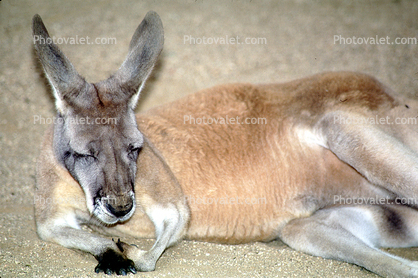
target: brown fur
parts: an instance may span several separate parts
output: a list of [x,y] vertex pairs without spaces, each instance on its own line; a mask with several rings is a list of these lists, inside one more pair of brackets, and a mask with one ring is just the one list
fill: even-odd
[[[357,264],[383,276],[418,276],[418,263],[392,256],[378,249],[382,247],[401,247],[418,246],[418,204],[408,205],[394,203],[397,197],[418,199],[418,131],[416,124],[393,124],[395,118],[414,119],[418,118],[418,101],[396,99],[389,89],[370,76],[351,72],[329,72],[282,84],[253,85],[249,84],[233,84],[214,87],[137,115],[135,123],[133,110],[139,91],[162,49],[163,34],[161,21],[156,13],[150,11],[134,34],[128,56],[120,69],[110,79],[91,85],[80,77],[71,64],[55,45],[36,44],[38,53],[57,100],[58,117],[62,120],[46,133],[37,168],[37,181],[35,209],[38,233],[41,238],[93,254],[99,262],[95,272],[124,274],[139,271],[151,271],[164,250],[182,238],[234,244],[253,241],[267,241],[279,238],[292,247],[310,254]],[[120,241],[116,242],[80,229],[83,224],[119,235],[124,234],[140,237],[157,237],[154,245],[148,252]],[[72,125],[70,119],[87,116],[93,118],[113,117],[118,122],[106,125]],[[336,198],[369,200],[384,199],[385,204],[343,204],[336,202]],[[34,33],[45,38],[49,36],[39,16],[34,16]],[[373,123],[375,119],[387,119],[386,123]],[[360,123],[353,123],[352,119],[361,119]],[[258,121],[249,125],[248,119]]]
[[[208,89],[175,102],[137,115],[138,126],[142,133],[151,140],[163,156],[181,185],[185,196],[194,196],[194,202],[188,202],[192,212],[188,238],[226,243],[238,243],[259,240],[270,240],[276,237],[277,230],[293,218],[309,216],[312,212],[331,204],[333,195],[353,196],[375,196],[376,192],[372,186],[364,187],[367,181],[349,166],[336,158],[330,151],[318,146],[305,146],[295,129],[311,127],[325,113],[338,110],[367,114],[380,113],[395,106],[395,100],[385,93],[383,86],[369,76],[355,73],[327,73],[285,84],[256,86],[248,84],[225,85]],[[185,124],[183,115],[191,115],[195,118],[226,118],[267,118],[267,124],[246,125],[230,124]],[[215,199],[234,198],[266,201],[259,204],[242,205],[214,204]],[[198,200],[211,200],[213,204],[196,204]]]

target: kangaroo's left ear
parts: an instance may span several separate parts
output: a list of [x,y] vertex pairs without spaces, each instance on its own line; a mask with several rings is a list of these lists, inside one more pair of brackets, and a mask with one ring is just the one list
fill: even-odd
[[163,48],[164,38],[163,26],[160,18],[156,12],[150,10],[137,28],[131,40],[129,48],[129,52],[125,60],[117,72],[108,79],[99,83],[106,88],[101,94],[100,99],[105,100],[110,99],[115,102],[128,101],[131,108],[135,108],[141,90]]
[[93,101],[91,94],[91,84],[87,83],[77,72],[75,68],[61,50],[53,43],[43,22],[40,16],[37,13],[33,18],[32,22],[33,38],[37,54],[40,60],[47,78],[52,86],[56,102],[56,108],[60,113],[65,114],[67,110],[68,106],[81,106],[88,107]]

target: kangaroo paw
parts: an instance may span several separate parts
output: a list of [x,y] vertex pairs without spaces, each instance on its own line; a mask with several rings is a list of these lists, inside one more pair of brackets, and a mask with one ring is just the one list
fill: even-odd
[[97,257],[97,259],[99,262],[94,271],[97,273],[103,272],[108,275],[115,273],[118,275],[126,275],[130,272],[136,274],[136,269],[132,260],[128,259],[125,255],[118,253],[110,248],[109,250],[105,251],[102,255]]

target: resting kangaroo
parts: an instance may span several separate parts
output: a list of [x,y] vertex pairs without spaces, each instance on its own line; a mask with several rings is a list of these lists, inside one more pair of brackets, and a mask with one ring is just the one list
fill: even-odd
[[[317,256],[349,262],[363,267],[382,276],[418,276],[418,263],[392,255],[379,249],[418,246],[418,130],[417,125],[418,101],[396,99],[390,90],[373,78],[359,73],[341,72],[320,74],[288,83],[260,85],[240,84],[217,86],[135,116],[134,111],[140,92],[163,47],[163,26],[156,12],[149,12],[133,35],[128,55],[119,70],[107,80],[92,84],[85,81],[62,52],[50,41],[48,33],[39,15],[33,17],[33,32],[36,50],[56,99],[57,117],[53,127],[46,132],[37,166],[35,205],[37,232],[42,239],[90,253],[99,260],[95,272],[123,274],[139,271],[152,271],[164,250],[181,239],[198,240],[233,244],[280,239],[292,248]],[[111,233],[157,238],[148,252],[120,241],[116,242],[85,230],[85,225]],[[257,124],[248,124],[253,119],[265,119]]]

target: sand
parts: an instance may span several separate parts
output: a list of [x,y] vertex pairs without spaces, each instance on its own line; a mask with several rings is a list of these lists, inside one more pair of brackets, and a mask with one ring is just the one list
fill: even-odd
[[[92,82],[106,78],[119,67],[125,57],[132,34],[148,10],[156,10],[163,20],[165,31],[165,47],[152,76],[142,94],[137,110],[142,111],[217,84],[239,82],[261,83],[286,81],[324,71],[344,70],[361,71],[375,76],[400,95],[418,96],[418,44],[396,44],[395,38],[418,37],[418,2],[412,1],[252,1],[131,1],[102,1],[95,3],[88,1],[0,1],[0,249],[0,277],[104,277],[93,272],[96,262],[92,256],[41,241],[36,235],[33,211],[33,197],[35,177],[35,164],[42,135],[48,126],[39,120],[54,117],[54,103],[51,91],[34,56],[31,34],[31,18],[36,12],[41,15],[51,35],[62,41],[66,38],[90,38],[91,42],[97,38],[116,43],[98,44],[63,43],[59,45],[82,75]],[[134,277],[375,277],[372,273],[354,265],[310,256],[292,250],[279,241],[231,246],[189,241],[184,241],[166,251],[160,259],[154,272],[138,274]],[[411,259],[416,259],[417,249],[392,250]],[[146,247],[151,245],[153,241],[124,238],[125,241]],[[246,38],[255,44],[223,43],[229,37],[244,43]],[[371,44],[372,39],[378,37],[387,43]]]

